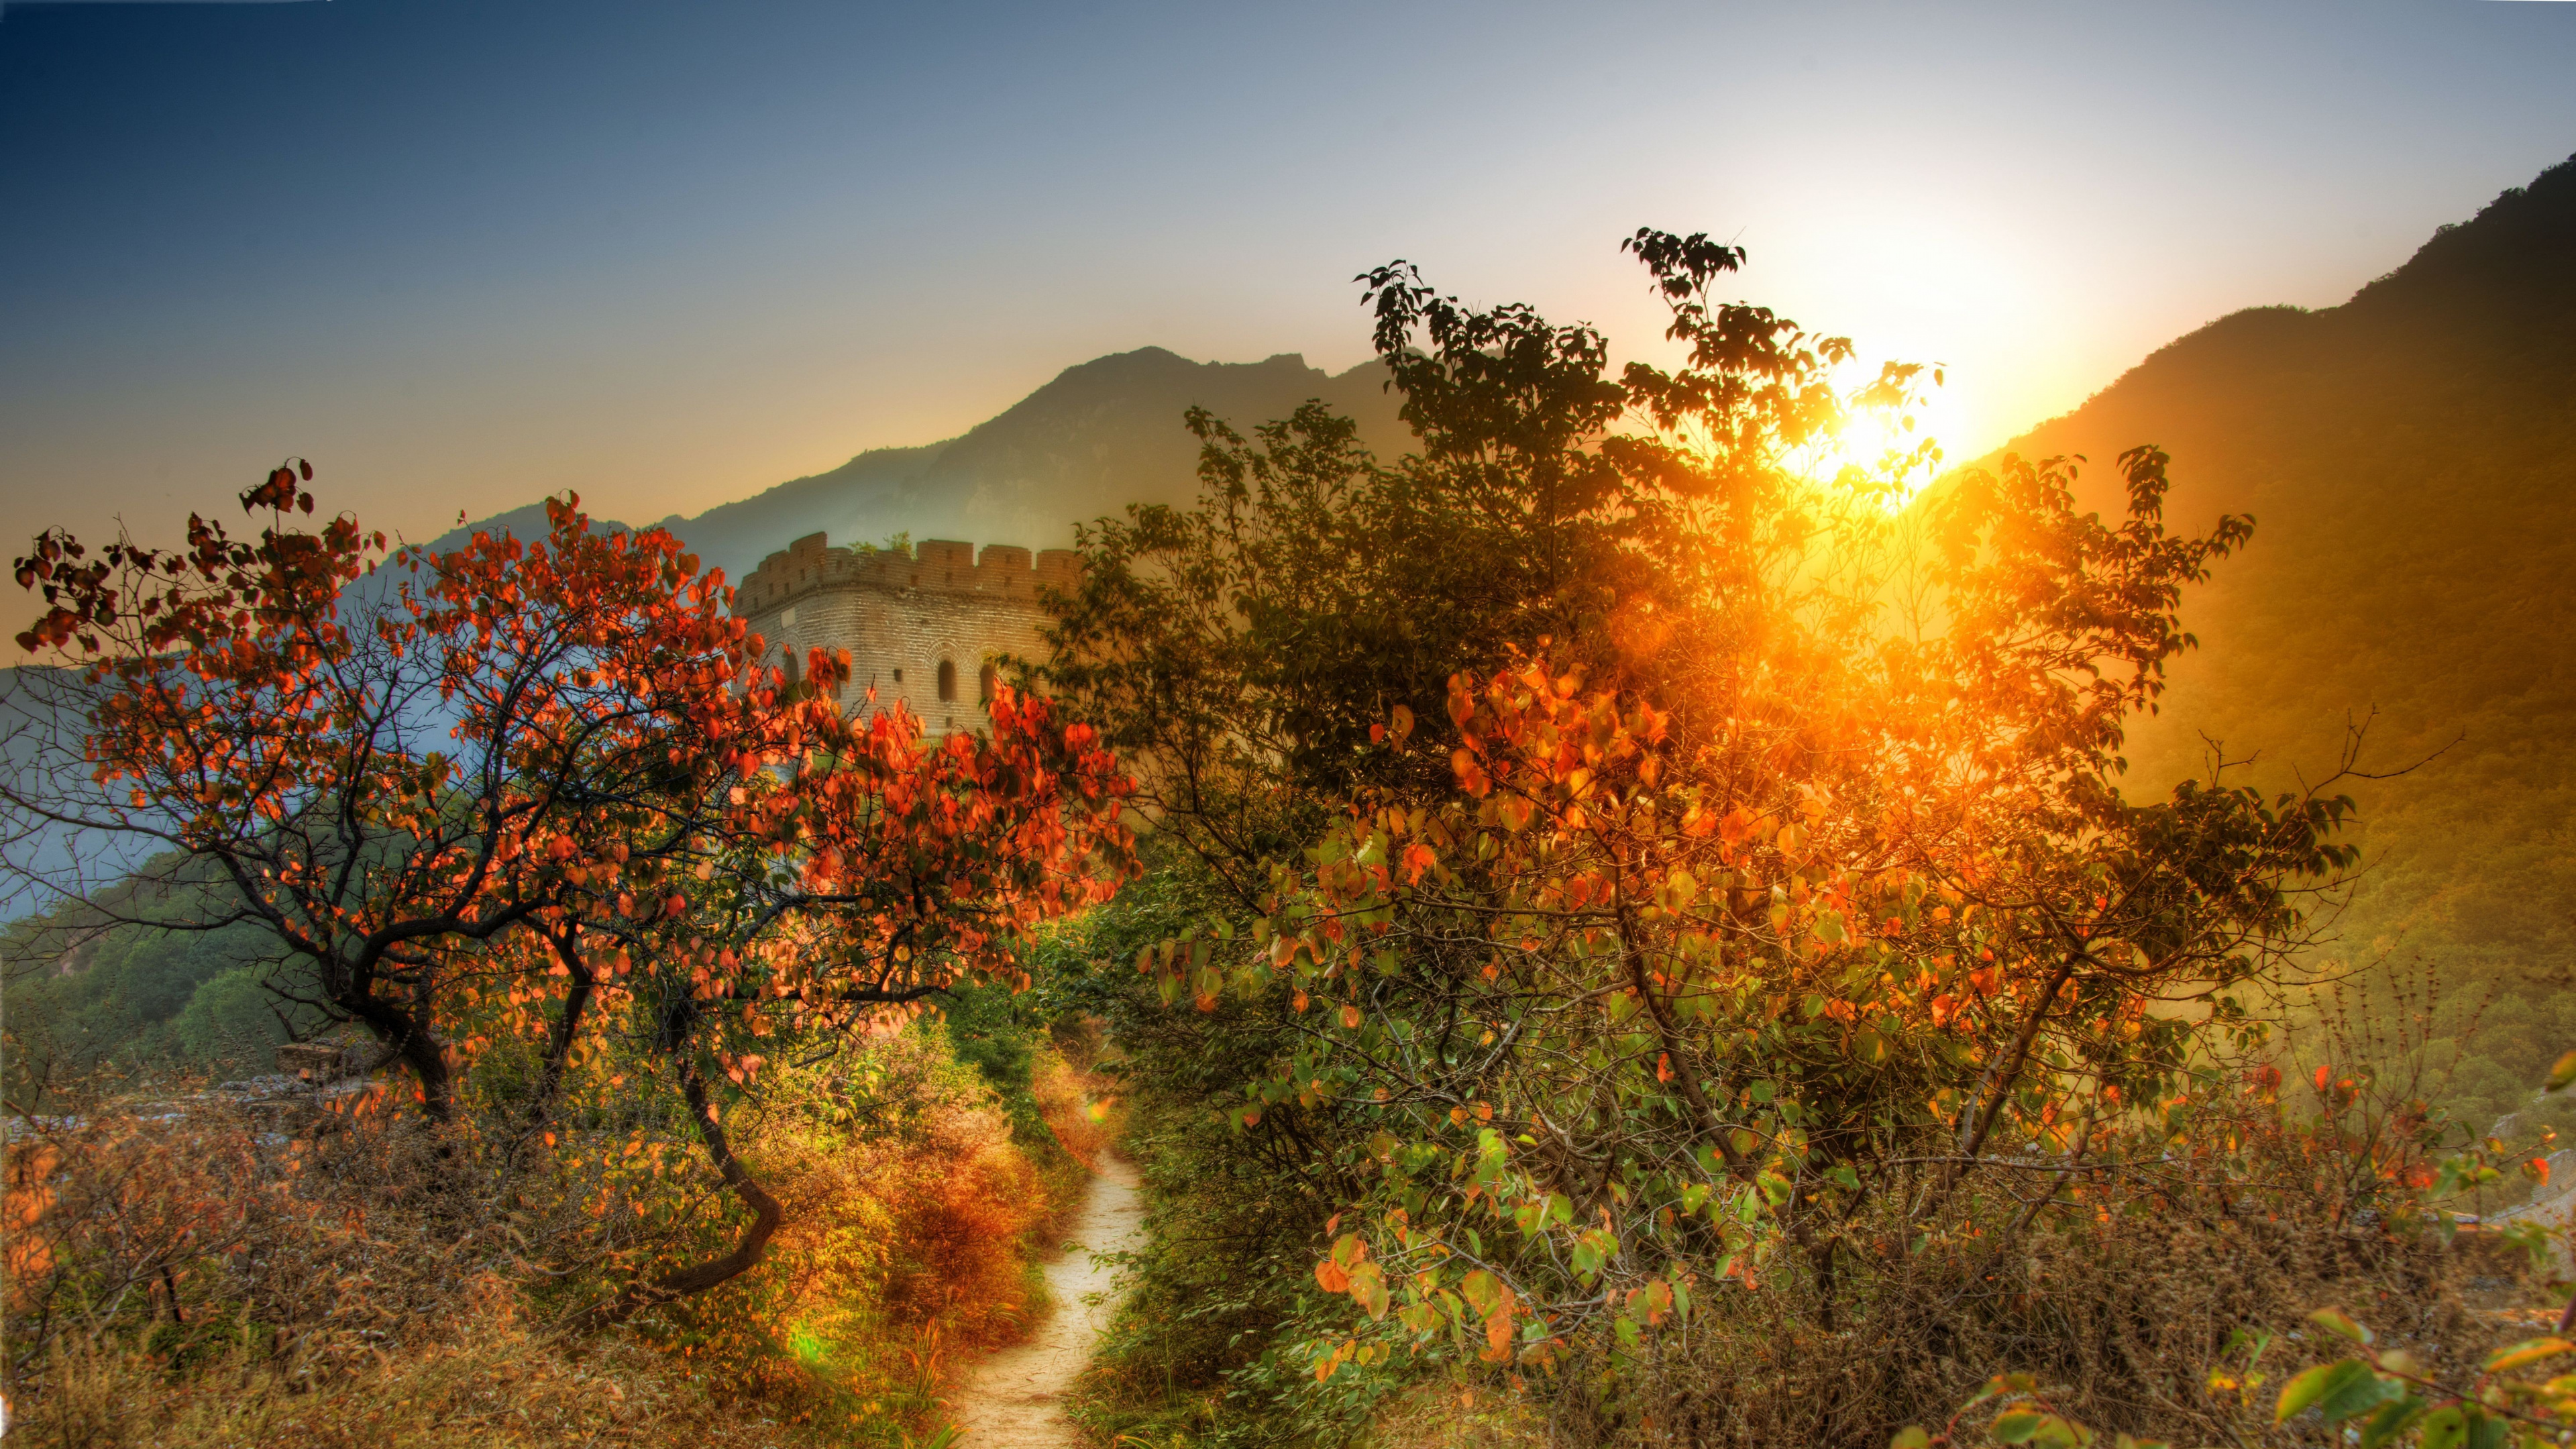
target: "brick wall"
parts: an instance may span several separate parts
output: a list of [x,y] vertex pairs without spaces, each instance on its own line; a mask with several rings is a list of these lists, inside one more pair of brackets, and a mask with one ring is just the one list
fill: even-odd
[[[1080,579],[1079,558],[1074,552],[988,545],[978,555],[971,543],[925,540],[911,552],[835,549],[817,532],[770,556],[736,587],[735,612],[765,639],[767,662],[780,665],[814,647],[848,650],[854,671],[841,702],[855,712],[873,683],[882,709],[901,699],[933,735],[982,726],[983,670],[1004,653],[1032,658],[1044,652],[1038,632],[1047,617],[1036,597],[1041,585],[1070,590]],[[942,699],[942,666],[949,668],[952,698]]]

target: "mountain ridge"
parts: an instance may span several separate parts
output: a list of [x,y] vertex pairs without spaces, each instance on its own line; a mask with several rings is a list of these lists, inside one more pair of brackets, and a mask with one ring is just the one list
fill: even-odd
[[2253,542],[2184,599],[2183,618],[2202,646],[2175,662],[2160,712],[2131,730],[2129,785],[2142,797],[2204,770],[2211,742],[2251,762],[2231,774],[2279,790],[2331,772],[2352,727],[2365,727],[2363,769],[2395,778],[2353,780],[2367,871],[2335,926],[2330,958],[2363,973],[2420,971],[2458,999],[2438,1013],[2437,1039],[2459,1042],[2466,1000],[2491,993],[2498,1005],[2459,1073],[2456,1099],[2501,1116],[2576,1033],[2576,719],[2576,377],[2576,157],[2428,239],[2405,262],[2332,309],[2251,308],[2228,314],[2156,350],[2080,406],[2006,445],[2026,457],[2085,455],[2084,506],[2110,508],[2118,491],[2109,461],[2128,445],[2155,444],[2172,458],[2167,517],[2177,530],[2204,531],[2221,511],[2254,515]]
[[786,482],[691,516],[672,515],[661,523],[735,579],[796,537],[819,530],[844,543],[904,533],[1042,548],[1068,545],[1075,520],[1119,514],[1129,503],[1186,503],[1196,497],[1198,444],[1182,426],[1185,409],[1201,405],[1245,431],[1315,398],[1360,423],[1364,439],[1400,449],[1406,437],[1374,359],[1335,375],[1309,366],[1298,353],[1278,353],[1257,363],[1196,362],[1154,345],[1071,365],[1008,409],[952,438],[916,446],[867,450],[836,468]]

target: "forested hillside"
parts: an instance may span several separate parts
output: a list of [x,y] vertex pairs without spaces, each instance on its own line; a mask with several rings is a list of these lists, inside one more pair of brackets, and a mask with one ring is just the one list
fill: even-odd
[[2218,571],[2185,612],[2202,647],[2176,661],[2161,715],[2131,733],[2132,794],[2153,795],[2201,768],[2212,739],[2269,785],[2332,771],[2348,725],[2368,723],[2363,768],[2385,771],[2422,763],[2400,778],[2357,783],[2368,871],[2331,949],[2352,966],[2428,967],[2448,997],[2445,1031],[2494,993],[2451,1091],[2462,1112],[2493,1117],[2524,1101],[2536,1074],[2576,1038],[2576,660],[2576,160],[2432,237],[2412,259],[2333,309],[2257,308],[2227,316],[2159,351],[2080,408],[2009,445],[2026,456],[2089,454],[2101,487],[2120,448],[2152,441],[2172,454],[2172,516],[2196,526],[2227,510],[2256,517],[2252,546]]

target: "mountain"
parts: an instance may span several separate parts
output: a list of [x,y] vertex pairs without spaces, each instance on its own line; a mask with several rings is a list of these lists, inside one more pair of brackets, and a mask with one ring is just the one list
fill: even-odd
[[1360,423],[1363,437],[1389,454],[1410,444],[1379,364],[1372,361],[1335,376],[1311,367],[1293,353],[1250,364],[1197,363],[1155,346],[1072,366],[1008,410],[946,442],[865,452],[834,470],[778,485],[752,498],[663,522],[706,560],[737,578],[798,536],[823,530],[837,543],[880,539],[895,532],[1042,548],[1070,545],[1074,521],[1119,514],[1131,502],[1186,503],[1196,497],[1198,442],[1182,427],[1185,410],[1201,405],[1245,432],[1314,398]]
[[[2410,260],[2333,309],[2257,308],[2226,316],[2158,351],[2069,415],[2045,423],[2009,446],[2025,456],[2087,454],[2096,501],[2107,505],[2120,449],[2152,442],[2172,455],[2171,522],[2199,531],[2225,510],[2255,516],[2254,543],[2185,601],[2185,621],[2202,645],[2177,663],[2161,714],[2131,737],[2132,783],[2156,793],[2202,766],[2209,739],[2254,762],[2245,776],[2273,788],[2332,772],[2348,723],[2368,722],[2362,766],[2397,778],[2355,781],[2368,872],[2338,925],[2330,957],[2348,966],[2388,965],[2439,986],[2432,1033],[2468,1046],[2448,1095],[2467,1112],[2509,1111],[2557,1054],[2576,1044],[2576,671],[2576,157],[2430,238]],[[2476,1038],[2461,1037],[2476,1005],[2492,996]]]

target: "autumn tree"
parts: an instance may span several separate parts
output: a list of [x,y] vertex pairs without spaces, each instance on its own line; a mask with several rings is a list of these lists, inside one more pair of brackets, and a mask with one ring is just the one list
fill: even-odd
[[544,540],[477,534],[453,553],[391,548],[344,515],[307,532],[309,467],[280,468],[241,502],[263,525],[253,540],[192,516],[183,549],[154,550],[122,537],[95,556],[60,532],[40,536],[18,575],[49,607],[20,645],[55,658],[12,746],[26,764],[0,789],[16,818],[76,842],[75,861],[141,862],[142,883],[36,870],[36,884],[86,903],[74,923],[201,932],[250,925],[274,939],[278,996],[366,1032],[409,1075],[432,1122],[457,1122],[459,1077],[491,1054],[532,1053],[536,1070],[510,1082],[492,1141],[508,1157],[539,1134],[577,1063],[638,1048],[684,1100],[710,1163],[753,1217],[737,1250],[649,1285],[662,1296],[703,1290],[749,1265],[776,1224],[776,1206],[728,1146],[710,1073],[739,1085],[758,1072],[760,1038],[829,1042],[873,1009],[914,1002],[967,978],[1019,975],[1014,949],[1032,924],[1114,890],[1127,852],[1115,759],[1037,699],[997,699],[992,735],[929,743],[901,711],[845,717],[832,697],[848,660],[813,652],[795,683],[730,611],[730,590],[666,533],[597,530],[572,501],[552,501]]

